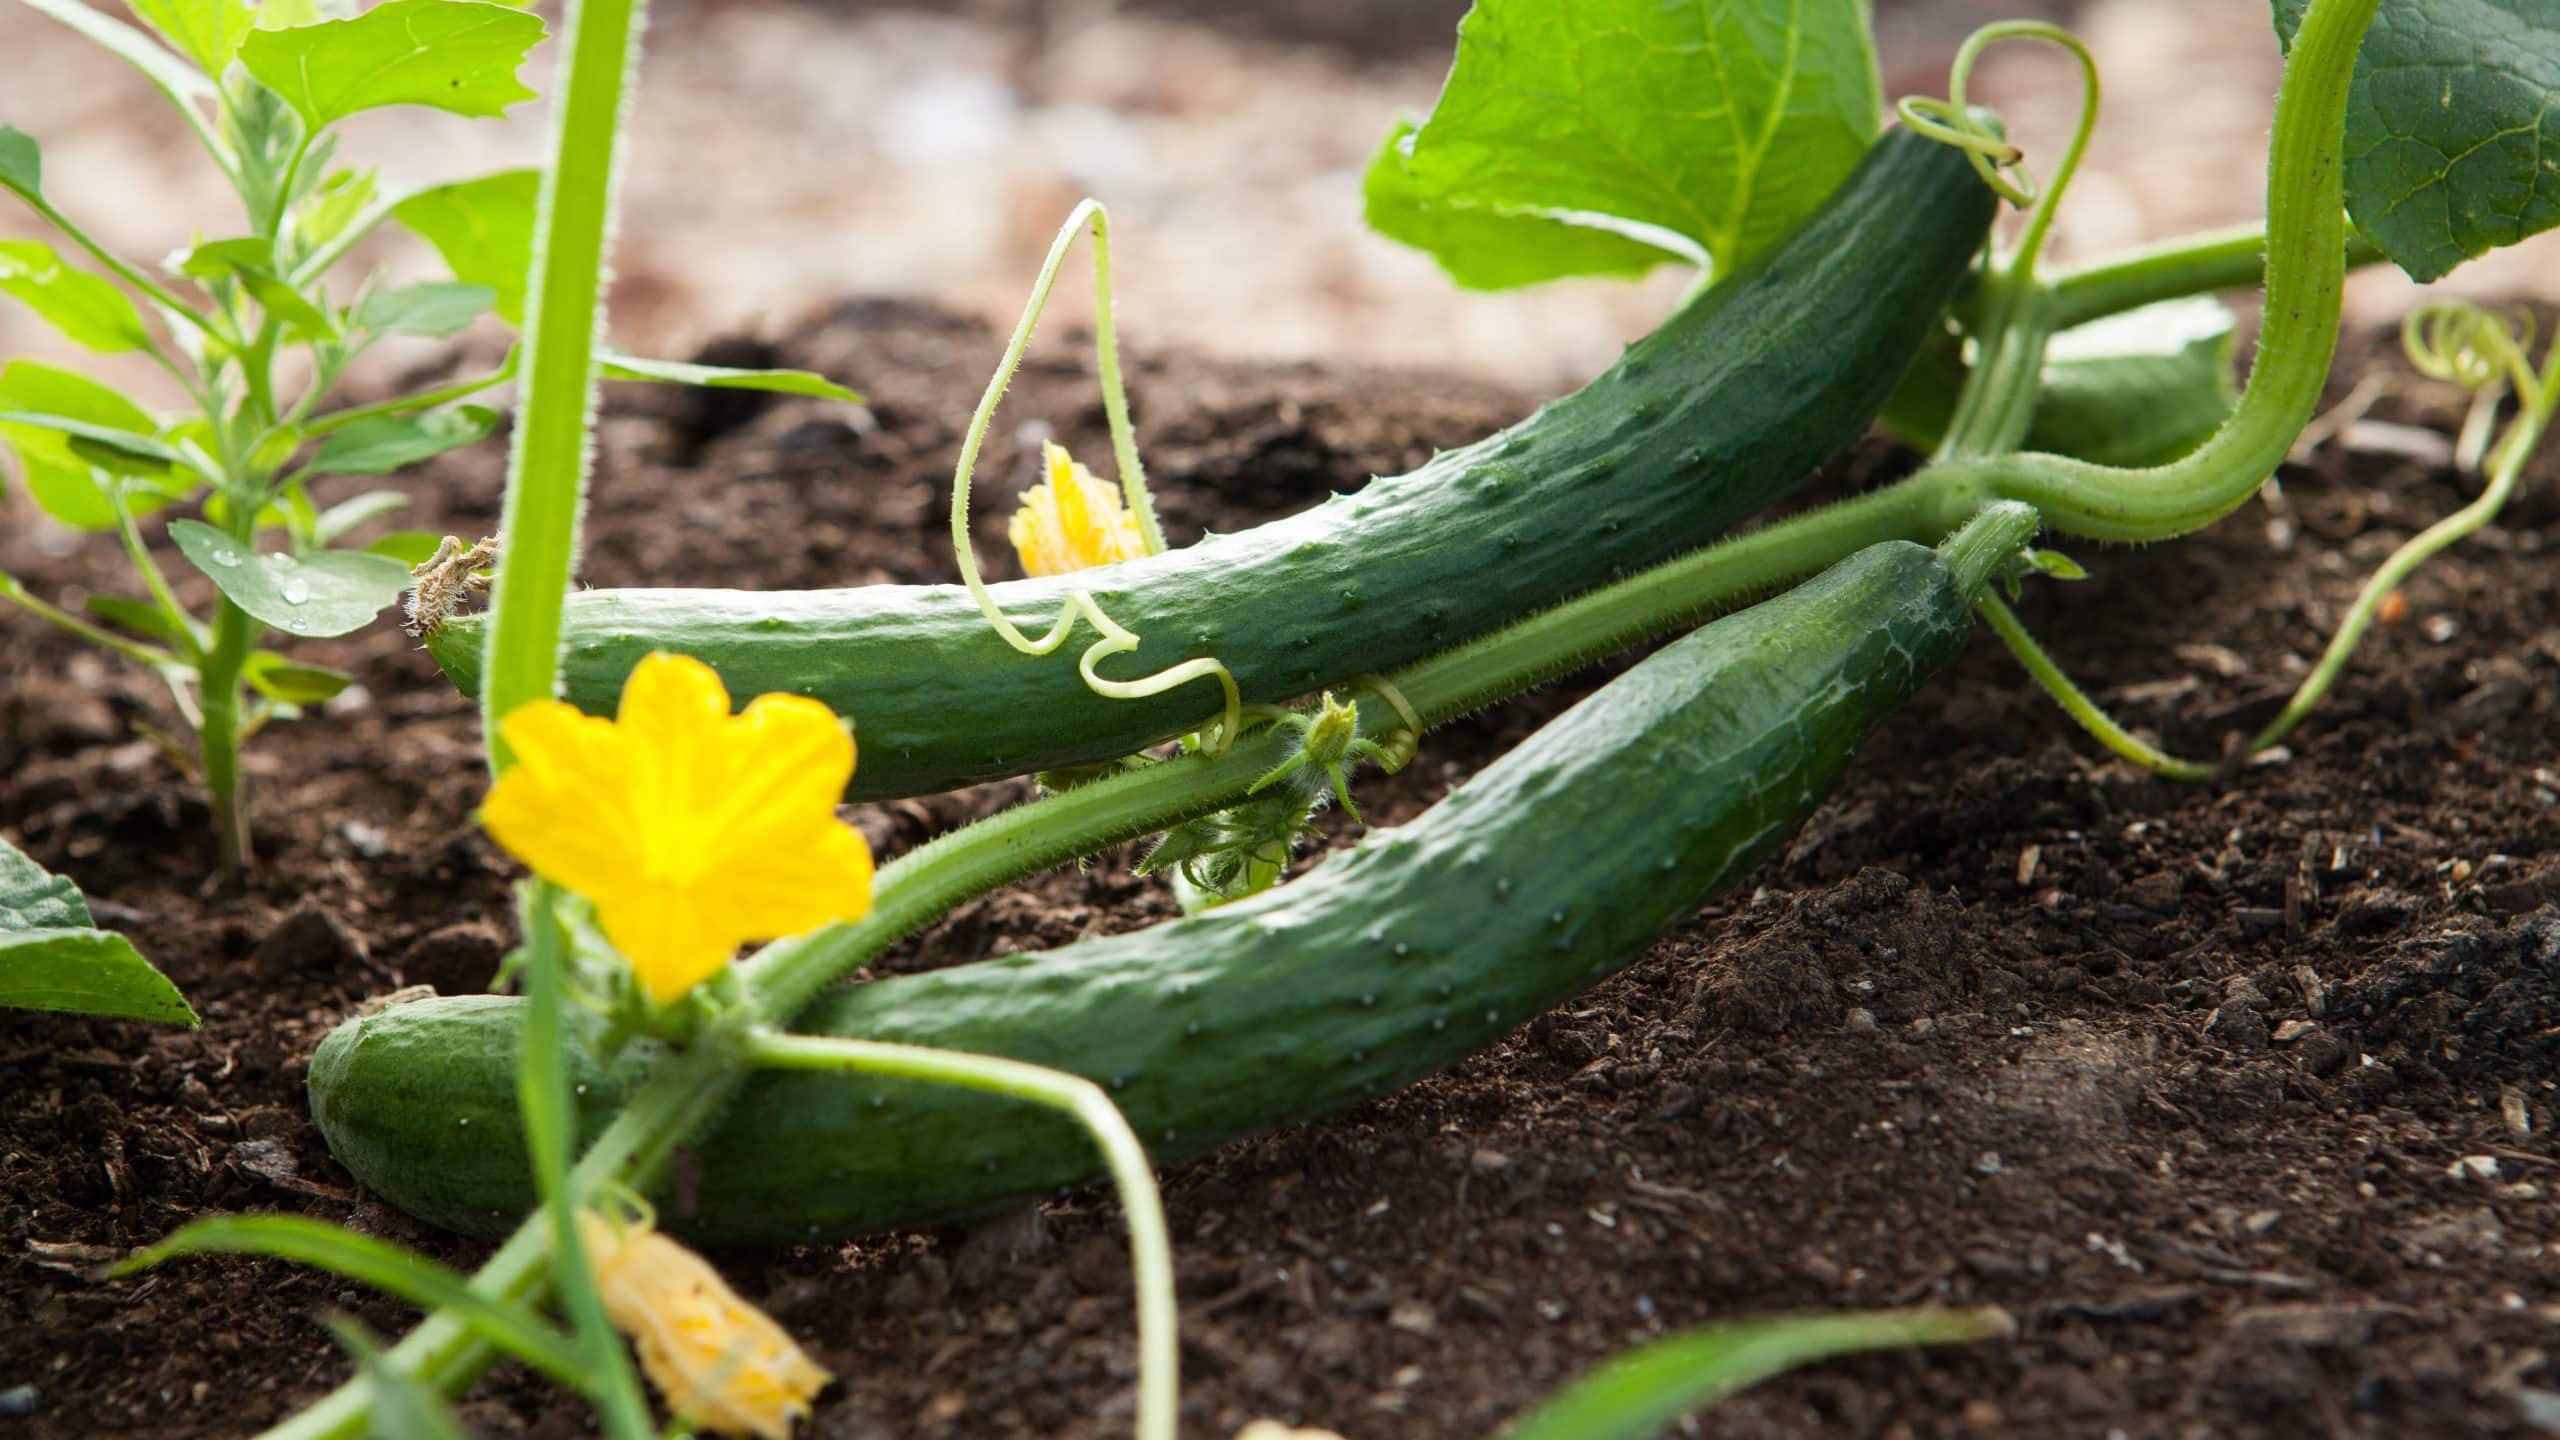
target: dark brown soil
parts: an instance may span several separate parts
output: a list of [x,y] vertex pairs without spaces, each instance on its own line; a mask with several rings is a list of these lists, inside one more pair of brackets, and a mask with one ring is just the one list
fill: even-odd
[[[2015,1342],[1834,1364],[1757,1389],[1714,1414],[1722,1436],[2527,1436],[2519,1394],[2560,1389],[2560,1144],[2560,716],[2560,519],[2546,459],[2539,496],[2416,582],[2291,758],[2208,788],[2160,783],[2096,756],[1989,639],[1884,733],[1783,862],[1582,1001],[1409,1093],[1167,1174],[1186,1311],[1188,1434],[1220,1437],[1259,1414],[1324,1424],[1358,1440],[1474,1440],[1583,1367],[1663,1329],[1779,1310],[1994,1302],[2020,1320]],[[466,820],[481,783],[473,712],[389,626],[307,652],[360,675],[358,699],[259,738],[252,771],[265,865],[246,895],[206,895],[203,806],[134,726],[171,723],[144,679],[15,616],[0,620],[0,822],[167,967],[207,1017],[195,1034],[20,1014],[0,1018],[0,1404],[0,1435],[241,1434],[311,1398],[347,1369],[317,1321],[336,1308],[396,1332],[400,1308],[284,1264],[199,1259],[112,1284],[91,1270],[201,1214],[274,1209],[346,1222],[468,1265],[480,1249],[438,1237],[357,1193],[303,1118],[303,1057],[353,1007],[408,983],[477,989],[506,945],[508,869]],[[948,577],[936,498],[995,341],[922,307],[863,301],[778,344],[778,355],[863,385],[868,411],[621,394],[606,422],[585,573],[594,584],[833,585]],[[813,1434],[1075,1440],[1123,1433],[1131,1372],[1130,1295],[1113,1207],[1090,1195],[996,1225],[723,1261],[839,1375]],[[2207,536],[2138,552],[2088,553],[2098,578],[2030,597],[2044,638],[2131,720],[2201,752],[2266,714],[2381,551],[2463,494],[2438,466],[2337,448]],[[1238,367],[1153,355],[1136,380],[1152,468],[1178,532],[1251,523],[1513,419],[1520,398],[1427,376]],[[1101,862],[972,904],[898,963],[937,965],[1161,917],[1162,892]],[[1374,819],[1400,822],[1588,689],[1565,684],[1430,738],[1421,763],[1363,790]],[[1104,451],[1090,375],[1063,343],[1031,365],[1001,425],[992,479],[1019,478],[1045,420],[1087,456]],[[501,468],[494,450],[430,466],[402,523],[477,534],[491,527]],[[124,585],[109,545],[62,551],[21,525],[0,539],[0,565],[54,596]],[[464,1413],[484,1434],[584,1434],[582,1412],[517,1371],[485,1383]],[[859,812],[885,852],[1019,796],[998,788]],[[2378,413],[2442,429],[2459,417],[2443,396],[2411,390]],[[1879,442],[1824,483],[1900,463]]]

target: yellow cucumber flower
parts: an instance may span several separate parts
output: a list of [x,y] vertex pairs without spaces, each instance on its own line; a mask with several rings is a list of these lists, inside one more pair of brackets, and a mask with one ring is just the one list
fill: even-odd
[[1027,574],[1035,577],[1063,574],[1143,557],[1148,551],[1135,519],[1127,512],[1117,488],[1103,482],[1054,442],[1044,444],[1043,454],[1047,478],[1024,493],[1022,504],[1010,521],[1009,534]]
[[1234,1440],[1343,1440],[1333,1432],[1313,1428],[1295,1429],[1267,1419],[1261,1419],[1253,1422],[1237,1434]]
[[691,657],[652,653],[628,676],[615,719],[592,718],[556,700],[525,705],[506,717],[501,731],[516,760],[490,791],[480,818],[493,837],[534,872],[594,902],[599,922],[656,1004],[668,1004],[720,970],[745,942],[778,938],[861,916],[870,908],[873,866],[868,845],[834,810],[856,764],[853,738],[826,706],[805,697],[764,694],[735,716],[717,672]]
[[785,1440],[794,1422],[809,1415],[811,1399],[834,1378],[810,1360],[772,1319],[738,1296],[703,1258],[638,1221],[618,1227],[591,1211],[579,1214],[580,1238],[590,1258],[599,1299],[613,1324],[631,1338],[643,1371],[677,1416],[710,1432]]

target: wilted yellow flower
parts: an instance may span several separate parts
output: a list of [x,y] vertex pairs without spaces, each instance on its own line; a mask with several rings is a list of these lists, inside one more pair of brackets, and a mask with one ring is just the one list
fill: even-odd
[[579,1215],[580,1238],[590,1257],[598,1295],[611,1322],[631,1338],[644,1372],[676,1415],[712,1432],[784,1440],[794,1422],[809,1415],[811,1400],[833,1377],[810,1360],[771,1318],[740,1298],[701,1257],[640,1222],[617,1227],[590,1211]]
[[657,653],[643,659],[627,679],[615,720],[590,717],[561,702],[530,703],[506,717],[501,732],[516,758],[483,804],[482,821],[499,843],[541,875],[593,901],[601,926],[657,1003],[669,1003],[721,969],[744,942],[788,936],[868,912],[873,860],[865,840],[834,813],[856,761],[853,738],[824,705],[805,697],[765,694],[735,716],[717,672],[693,658]]
[[1027,574],[1035,577],[1062,574],[1142,557],[1149,553],[1135,519],[1127,512],[1116,488],[1101,481],[1056,443],[1046,443],[1043,451],[1047,478],[1024,493],[1022,504],[1010,521],[1010,536]]
[[1256,1420],[1236,1435],[1235,1440],[1343,1440],[1340,1436],[1332,1432],[1314,1428],[1292,1429],[1270,1419]]

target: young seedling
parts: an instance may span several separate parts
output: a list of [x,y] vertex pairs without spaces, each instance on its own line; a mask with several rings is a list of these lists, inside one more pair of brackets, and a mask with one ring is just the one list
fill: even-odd
[[[219,872],[236,878],[253,860],[239,749],[264,723],[327,702],[350,684],[348,675],[265,648],[270,632],[311,641],[364,627],[412,587],[411,569],[434,551],[433,536],[397,532],[360,544],[356,532],[408,503],[397,490],[330,496],[344,479],[388,476],[492,434],[500,412],[469,400],[515,377],[516,359],[458,382],[352,405],[334,403],[351,369],[386,341],[453,337],[488,314],[511,326],[522,320],[533,206],[529,171],[421,187],[340,156],[340,123],[380,107],[419,106],[490,118],[533,96],[516,72],[545,29],[534,13],[475,0],[391,0],[359,12],[352,0],[215,0],[137,7],[147,32],[74,0],[25,0],[129,62],[175,106],[240,202],[241,216],[156,265],[115,254],[53,198],[37,138],[0,123],[0,183],[66,242],[0,241],[0,289],[86,351],[147,358],[187,403],[160,413],[84,373],[24,359],[0,367],[0,446],[14,453],[28,497],[59,524],[118,537],[142,594],[93,596],[74,614],[0,575],[0,599],[153,670],[167,684],[211,807]],[[388,220],[409,227],[439,249],[452,278],[398,287],[340,274],[350,249]],[[605,355],[608,376],[850,395],[798,372],[732,372]],[[186,511],[165,527],[179,560],[212,583],[211,606],[188,604],[143,527],[157,513]],[[421,585],[430,616],[445,597]]]

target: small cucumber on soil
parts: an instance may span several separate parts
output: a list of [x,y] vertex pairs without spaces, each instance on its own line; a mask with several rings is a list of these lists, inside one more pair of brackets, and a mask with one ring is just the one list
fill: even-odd
[[[1288,519],[1107,569],[994,586],[1004,612],[1039,634],[1076,588],[1145,642],[1109,664],[1111,675],[1133,678],[1200,655],[1221,659],[1249,702],[1277,702],[1419,659],[1696,547],[1785,495],[1861,434],[1940,317],[1986,234],[1995,201],[1957,150],[1900,129],[1883,136],[1829,200],[1784,243],[1683,307],[1590,384],[1501,433]],[[564,694],[583,709],[609,714],[632,666],[651,650],[681,651],[714,665],[735,697],[779,691],[812,695],[857,723],[862,755],[849,794],[858,799],[928,793],[1031,771],[1109,760],[1196,728],[1215,711],[1217,692],[1206,680],[1142,702],[1104,698],[1084,686],[1071,653],[1028,658],[1007,647],[959,586],[878,586],[833,591],[760,593],[674,589],[604,590],[572,595],[565,623]],[[437,661],[465,692],[477,691],[485,621],[462,616],[429,639]]]
[[[799,1030],[1012,1056],[1078,1073],[1105,1085],[1158,1156],[1173,1157],[1375,1098],[1463,1058],[1641,954],[1651,937],[1745,873],[1792,835],[1873,728],[1963,649],[1983,565],[1898,541],[1868,548],[1790,593],[1696,631],[1615,679],[1405,827],[1371,833],[1294,884],[1137,933],[833,990],[795,1021]],[[779,1243],[961,1218],[1046,1195],[1098,1173],[1091,1142],[1072,1124],[1014,1102],[914,1083],[796,1072],[757,1077],[694,1151],[692,1194],[666,1206],[668,1224],[703,1241]],[[513,1086],[520,1004],[504,997],[451,997],[412,1003],[344,1023],[320,1046],[308,1074],[313,1113],[337,1158],[369,1189],[430,1222],[475,1234],[501,1233],[532,1204]],[[593,1135],[645,1077],[657,1054],[637,1046],[575,1075],[585,1131]]]

